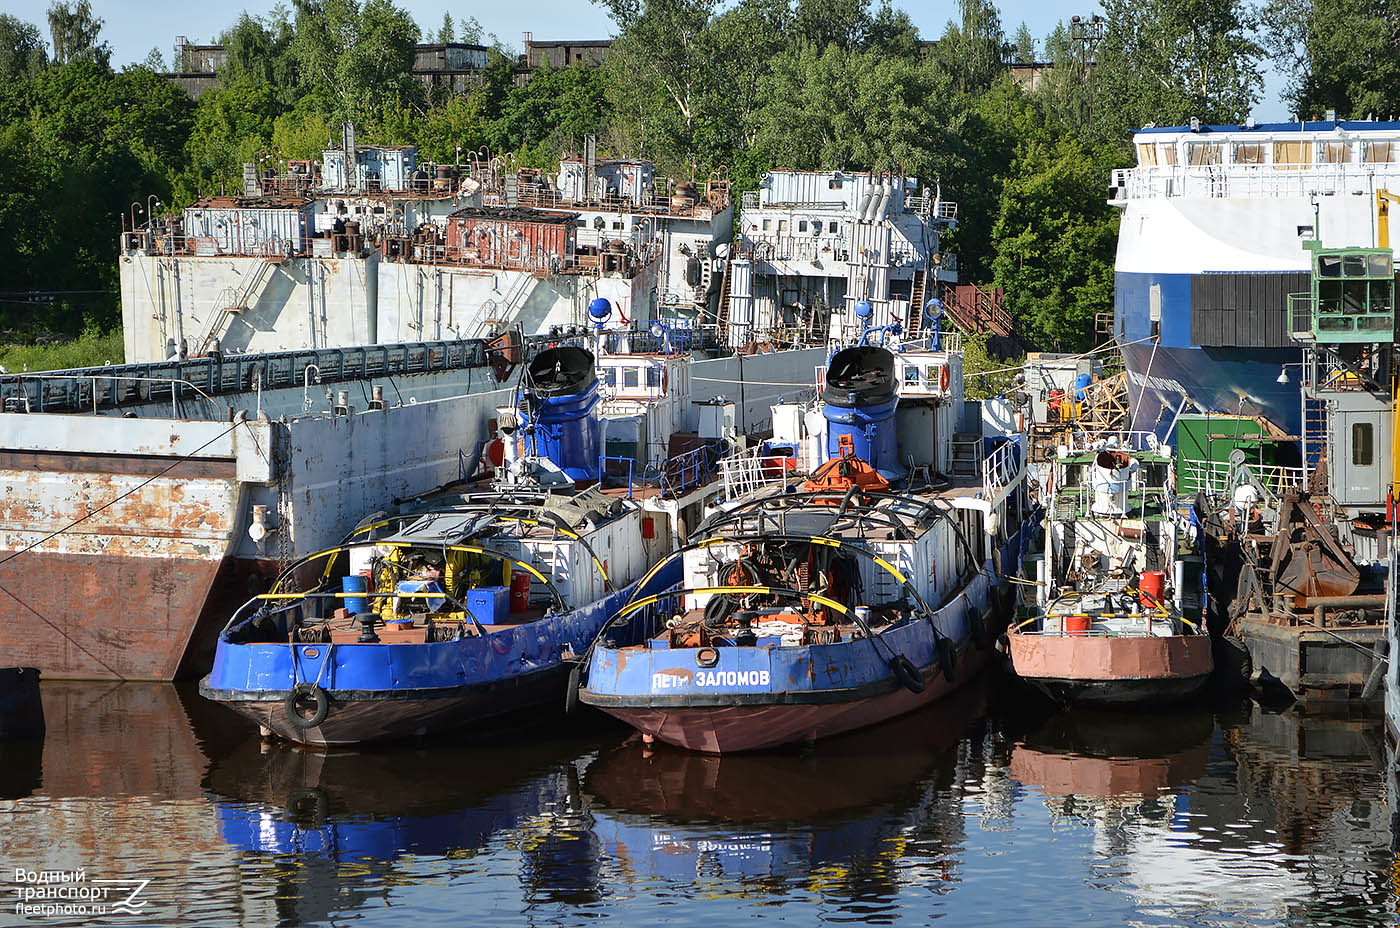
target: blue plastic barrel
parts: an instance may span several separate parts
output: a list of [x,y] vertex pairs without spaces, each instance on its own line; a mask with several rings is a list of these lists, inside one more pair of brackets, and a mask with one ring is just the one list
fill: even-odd
[[[342,580],[342,591],[347,594],[360,593],[368,593],[368,577],[363,574],[352,574],[345,576]],[[345,608],[351,615],[369,612],[368,600],[366,597],[347,597],[344,601]]]
[[1088,374],[1078,374],[1074,382],[1074,397],[1076,401],[1083,402],[1086,397],[1085,388],[1089,387],[1093,381],[1092,375]]

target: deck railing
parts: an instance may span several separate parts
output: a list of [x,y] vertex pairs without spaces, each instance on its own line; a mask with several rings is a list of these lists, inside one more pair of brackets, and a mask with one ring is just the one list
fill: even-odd
[[1310,166],[1242,165],[1187,165],[1127,168],[1111,171],[1110,182],[1118,200],[1178,197],[1203,198],[1270,198],[1323,196],[1371,191],[1377,188],[1400,183],[1400,163],[1325,163]]
[[760,446],[748,451],[721,459],[720,470],[726,498],[735,499],[763,488],[785,484],[789,473],[772,455],[764,455]]
[[[1178,475],[1180,484],[1190,488],[1203,490],[1210,496],[1221,496],[1232,492],[1231,479],[1232,466],[1228,462],[1192,460],[1182,460]],[[1281,497],[1290,490],[1302,488],[1308,479],[1305,468],[1251,463],[1245,465],[1254,479],[1267,491],[1277,497]]]

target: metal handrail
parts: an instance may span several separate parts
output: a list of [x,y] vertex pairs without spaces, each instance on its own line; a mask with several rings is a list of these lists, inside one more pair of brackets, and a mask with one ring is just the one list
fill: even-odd
[[[1186,481],[1214,496],[1223,494],[1232,489],[1229,484],[1232,467],[1228,462],[1183,459],[1180,463],[1180,476]],[[1251,463],[1247,465],[1254,480],[1275,496],[1281,498],[1286,492],[1303,487],[1308,479],[1305,468]]]
[[1277,197],[1323,195],[1372,190],[1378,184],[1400,182],[1400,162],[1359,163],[1339,162],[1300,166],[1223,164],[1209,165],[1141,166],[1112,170],[1109,182],[1123,199],[1171,197]]
[[[315,364],[322,373],[322,383],[401,374],[482,367],[489,363],[484,341],[474,340],[420,342],[218,356],[142,364],[117,365],[42,373],[21,373],[0,376],[0,408],[20,407],[29,412],[86,412],[164,399],[164,393],[153,386],[168,383],[197,390],[203,398],[261,388],[267,390],[300,385],[307,363]],[[526,356],[548,339],[533,336],[525,341]],[[122,389],[122,383],[154,385],[129,396]],[[99,384],[105,385],[101,397],[94,397],[90,389]]]

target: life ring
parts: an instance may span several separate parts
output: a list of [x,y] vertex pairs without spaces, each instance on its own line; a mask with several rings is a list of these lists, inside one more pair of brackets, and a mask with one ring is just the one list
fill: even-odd
[[947,364],[940,366],[939,381],[940,390],[944,392],[948,392],[950,381],[950,377]]
[[[317,727],[325,721],[330,708],[329,697],[325,690],[316,683],[298,683],[289,693],[284,702],[284,707],[288,719],[294,727],[305,730]],[[308,697],[312,700],[313,711],[310,716],[302,715],[303,699]]]
[[896,655],[891,660],[889,665],[894,678],[899,684],[912,693],[917,694],[923,692],[926,687],[926,682],[913,663],[903,655]]

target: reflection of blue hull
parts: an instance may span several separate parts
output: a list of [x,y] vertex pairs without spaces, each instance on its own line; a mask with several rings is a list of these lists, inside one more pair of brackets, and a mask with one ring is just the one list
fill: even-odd
[[[1200,347],[1191,340],[1191,273],[1166,274],[1117,272],[1115,276],[1116,333],[1121,345],[1134,412],[1132,427],[1164,435],[1185,398],[1184,412],[1206,412],[1265,417],[1292,436],[1301,428],[1300,369],[1290,369],[1288,384],[1277,383],[1283,365],[1300,363],[1302,355],[1298,348]],[[1155,332],[1151,314],[1154,287],[1160,309],[1160,326]]]

